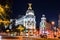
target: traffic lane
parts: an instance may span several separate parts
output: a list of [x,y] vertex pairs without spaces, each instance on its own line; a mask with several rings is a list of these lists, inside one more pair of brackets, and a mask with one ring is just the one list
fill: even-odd
[[31,37],[20,36],[18,37],[4,37],[0,39],[3,40],[60,40],[60,39],[55,39],[47,38],[43,38]]

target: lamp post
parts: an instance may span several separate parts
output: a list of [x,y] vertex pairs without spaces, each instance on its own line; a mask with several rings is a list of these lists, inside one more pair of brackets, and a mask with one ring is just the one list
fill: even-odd
[[54,39],[56,37],[56,33],[57,27],[56,29],[55,22],[53,20],[51,23],[53,27],[54,31]]
[[19,35],[20,35],[25,28],[21,25],[20,24],[18,28],[15,28],[19,30],[20,30]]
[[55,23],[53,20],[51,23],[54,27]]

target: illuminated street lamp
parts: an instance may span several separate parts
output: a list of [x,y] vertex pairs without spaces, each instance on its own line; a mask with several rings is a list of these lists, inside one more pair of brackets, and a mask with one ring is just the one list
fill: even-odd
[[9,32],[11,30],[6,30],[6,32]]
[[55,38],[57,33],[57,29],[55,25],[55,22],[53,20],[51,23],[53,27],[54,31],[54,38]]
[[20,24],[18,28],[15,29],[18,29],[20,31],[19,36],[23,30],[24,31],[25,28],[21,25]]
[[25,29],[20,25],[17,29],[18,29],[21,31]]
[[55,25],[55,22],[53,21],[50,23],[53,25]]

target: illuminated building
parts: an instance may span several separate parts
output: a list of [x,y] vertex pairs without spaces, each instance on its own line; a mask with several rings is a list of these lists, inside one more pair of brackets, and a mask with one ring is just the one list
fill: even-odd
[[33,35],[33,34],[36,29],[36,24],[34,12],[32,9],[31,5],[33,4],[29,3],[29,6],[27,12],[26,10],[26,15],[16,20],[16,25],[22,24],[22,25],[26,27],[26,34],[29,35],[27,34],[32,35]]
[[25,17],[23,16],[21,17],[15,20],[17,21],[15,22],[16,24],[14,25],[24,25],[24,21]]
[[60,27],[60,13],[59,15],[58,26],[59,29]]
[[30,32],[32,35],[33,33],[33,29],[35,32],[36,28],[36,23],[35,19],[34,10],[33,12],[31,5],[33,4],[29,4],[28,10],[26,11],[26,15],[24,21],[24,26],[26,26],[26,29],[31,31]]
[[43,34],[45,33],[46,24],[46,20],[45,15],[42,15],[41,21],[40,24],[40,33]]

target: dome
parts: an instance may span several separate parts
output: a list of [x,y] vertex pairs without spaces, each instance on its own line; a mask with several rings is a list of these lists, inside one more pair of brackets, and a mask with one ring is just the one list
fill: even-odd
[[42,16],[43,17],[45,17],[44,13]]
[[34,15],[34,11],[32,10],[27,10],[26,15]]
[[44,19],[42,20],[46,19],[45,15],[43,14],[41,19]]
[[26,15],[34,15],[34,11],[33,11],[31,6],[33,5],[31,3],[27,4],[29,5],[28,8],[27,12],[26,10]]
[[28,15],[24,18],[34,18],[34,16],[32,15]]

